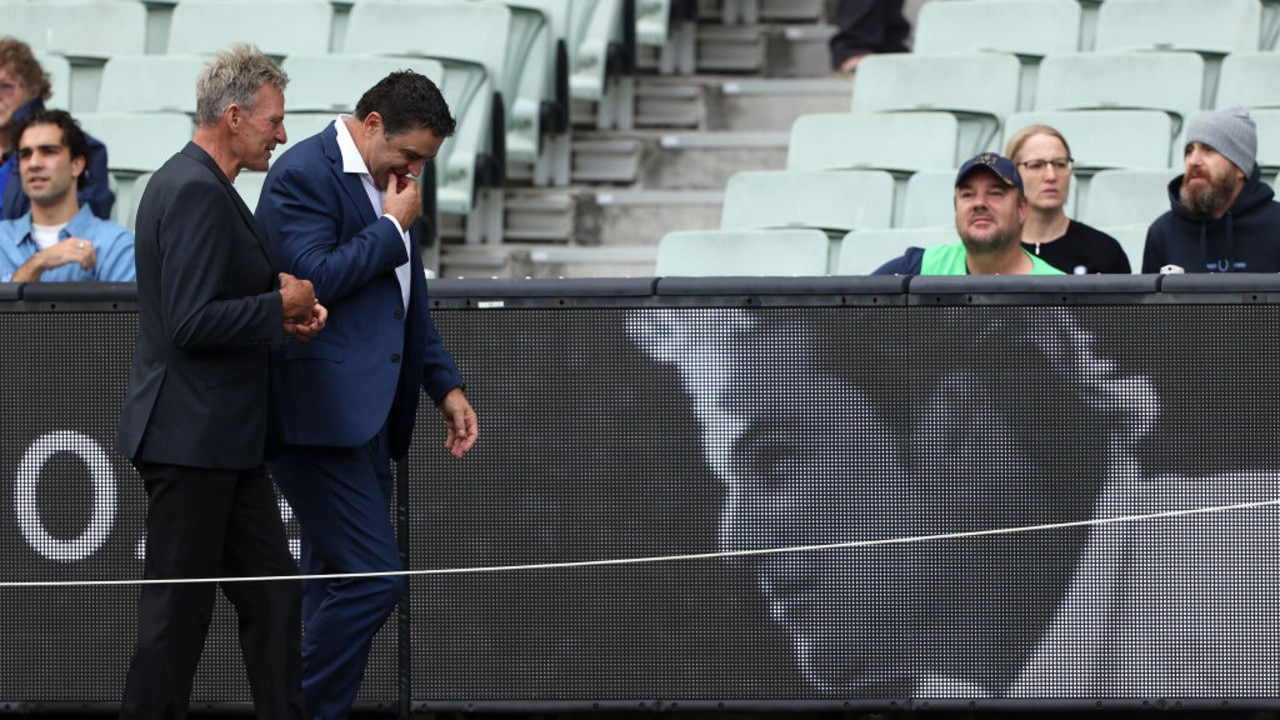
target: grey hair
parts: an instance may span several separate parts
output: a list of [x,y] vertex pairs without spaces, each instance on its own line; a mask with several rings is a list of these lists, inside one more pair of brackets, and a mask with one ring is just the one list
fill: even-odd
[[215,125],[232,104],[238,105],[247,113],[252,113],[256,104],[256,91],[265,84],[271,84],[283,92],[288,84],[288,76],[268,57],[255,46],[237,43],[232,45],[214,57],[203,69],[196,83],[197,103],[196,119],[199,126],[205,127]]

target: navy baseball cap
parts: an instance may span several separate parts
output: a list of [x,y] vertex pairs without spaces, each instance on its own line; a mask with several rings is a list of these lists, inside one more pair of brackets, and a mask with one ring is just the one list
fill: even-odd
[[1021,177],[1014,163],[1010,159],[994,153],[981,153],[965,162],[960,168],[955,181],[956,186],[976,168],[987,168],[1000,178],[1007,185],[1022,190],[1023,188]]

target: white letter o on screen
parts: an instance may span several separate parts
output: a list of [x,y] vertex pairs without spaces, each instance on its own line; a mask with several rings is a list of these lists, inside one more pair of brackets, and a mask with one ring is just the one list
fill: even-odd
[[[113,470],[107,456],[92,438],[74,431],[56,431],[39,437],[26,451],[18,464],[15,487],[15,512],[18,525],[25,540],[37,553],[48,559],[63,562],[72,562],[85,559],[98,550],[106,540],[113,526],[116,509],[116,488]],[[41,472],[47,461],[59,453],[72,453],[88,467],[93,490],[92,512],[87,526],[78,537],[66,540],[57,539],[48,533],[40,516],[36,498]]]

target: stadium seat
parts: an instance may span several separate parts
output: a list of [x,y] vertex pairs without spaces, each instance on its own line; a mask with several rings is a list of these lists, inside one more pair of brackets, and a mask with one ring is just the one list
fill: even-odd
[[325,113],[331,117],[338,113],[352,113],[360,97],[381,79],[395,71],[412,70],[433,80],[437,85],[442,86],[444,81],[444,70],[440,61],[419,57],[400,57],[371,55],[322,54],[295,54],[285,58],[281,66],[290,78],[286,100],[287,119],[298,113]]
[[1280,108],[1280,52],[1237,52],[1226,56],[1223,60],[1213,108],[1226,109],[1235,106],[1244,106],[1252,108]]
[[34,52],[67,56],[74,64],[79,60],[93,60],[99,63],[116,54],[142,54],[145,50],[145,10],[140,2],[104,2],[93,0],[43,0],[39,2],[6,3],[3,7],[3,33],[17,37],[29,44]]
[[889,173],[882,171],[748,171],[735,173],[729,180],[725,190],[720,227],[726,230],[795,227],[822,229],[837,238],[854,229],[889,227],[892,219],[894,180]]
[[518,164],[530,168],[534,185],[568,185],[570,177],[570,112],[568,52],[569,4],[566,0],[482,0],[505,6],[511,10],[510,36],[508,40],[506,82],[501,90],[508,103],[506,148],[508,168]]
[[142,54],[146,49],[146,14],[141,2],[103,2],[92,0],[43,0],[39,2],[12,3],[4,5],[0,33],[17,37],[28,43],[34,53],[45,55],[61,55],[69,60],[71,72],[67,80],[67,93],[59,101],[60,106],[78,113],[96,111],[103,64],[107,58],[120,54]]
[[286,109],[285,126],[287,140],[285,144],[279,145],[273,153],[272,158],[278,158],[290,147],[298,141],[319,133],[335,121],[338,113],[332,111],[323,113],[313,112],[293,112]]
[[[1168,112],[1174,118],[1174,133],[1179,132],[1185,119],[1201,107],[1204,61],[1196,52],[1162,52],[1049,54],[1042,61],[1038,75],[1035,107],[1036,111],[1103,109],[1153,109]],[[1127,2],[1131,0],[1111,0],[1115,2]]]
[[1280,168],[1280,109],[1263,109],[1249,112],[1257,126],[1257,164],[1263,169],[1263,173],[1267,174]]
[[1167,188],[1170,181],[1181,173],[1181,169],[1144,170],[1118,169],[1101,171],[1092,177],[1087,196],[1083,199],[1076,217],[1081,221],[1096,227],[1136,224],[1146,226],[1171,208]]
[[596,103],[597,128],[631,129],[634,119],[634,47],[628,47],[624,0],[574,0],[571,11],[569,53],[570,75],[568,80],[572,99]]
[[1041,57],[1047,53],[1074,52],[1078,49],[1080,6],[1075,0],[962,0],[951,2],[928,2],[921,6],[915,29],[913,51],[921,54],[962,53],[981,51],[1012,53],[1020,56]]
[[1094,50],[1098,52],[1145,50],[1185,50],[1218,55],[1241,51],[1257,51],[1259,42],[1261,7],[1258,0],[1117,0],[1102,3],[1099,12]]
[[881,169],[904,173],[926,170],[954,170],[958,165],[958,122],[952,114],[939,112],[904,112],[900,113],[819,113],[803,115],[796,119],[791,128],[786,166],[788,170],[858,169]]
[[[506,84],[506,43],[493,41],[510,37],[511,10],[499,5],[458,0],[417,0],[410,2],[363,0],[352,6],[344,48],[345,53],[417,56],[427,56],[441,61],[445,72],[444,92],[450,109],[458,119],[458,130],[442,146],[436,158],[438,210],[443,213],[467,216],[466,235],[469,243],[500,240],[503,226],[502,191],[505,181],[506,112],[502,89]],[[414,27],[414,33],[403,32],[404,27]]]
[[136,231],[136,219],[139,202],[153,173],[148,172],[134,178],[130,185],[127,197],[120,197],[118,183],[115,188],[117,192],[117,201],[114,206],[111,219],[132,231]]
[[98,112],[115,113],[142,112],[176,112],[194,116],[196,111],[196,81],[207,60],[205,57],[190,55],[119,55],[110,59],[104,67],[98,105]]
[[1182,50],[1201,53],[1205,61],[1202,107],[1212,107],[1223,55],[1234,52],[1258,51],[1261,32],[1261,5],[1257,0],[1125,0],[1104,3],[1099,9],[1095,51]]
[[65,56],[53,54],[39,53],[34,53],[36,59],[49,79],[51,86],[51,97],[45,101],[45,106],[50,109],[60,109],[75,113],[78,109],[71,106],[72,99],[70,89],[71,64]]
[[955,183],[956,171],[951,170],[917,172],[907,180],[903,210],[893,226],[904,228],[951,227],[955,224]]
[[208,54],[220,52],[232,43],[248,43],[256,45],[263,53],[279,58],[296,53],[324,53],[330,51],[330,32],[333,19],[333,8],[329,3],[312,0],[182,0],[174,7],[166,51],[171,54]]
[[961,53],[987,51],[1012,53],[1020,57],[1021,67],[1019,109],[1030,109],[1033,105],[1036,75],[1040,58],[1051,52],[1076,52],[1079,46],[1081,6],[1074,0],[965,0],[954,2],[928,2],[921,6],[914,33],[913,51],[922,54]]
[[1150,222],[1096,227],[1101,231],[1111,236],[1117,240],[1128,258],[1132,273],[1137,274],[1141,273],[1146,236]]
[[183,113],[96,113],[79,115],[78,119],[85,131],[102,141],[108,149],[108,169],[115,184],[116,200],[114,215],[120,218],[122,213],[136,212],[137,198],[133,196],[141,191],[136,186],[138,177],[156,170],[190,141],[195,127],[193,118]]
[[852,108],[855,112],[914,111],[946,111],[955,114],[961,123],[959,146],[961,154],[968,155],[991,149],[1003,121],[1018,109],[1020,66],[1016,56],[1006,53],[972,53],[927,55],[907,54],[869,55],[859,66],[853,90]]
[[124,173],[136,175],[156,170],[173,155],[183,148],[192,137],[195,127],[193,118],[181,113],[122,113],[83,113],[77,118],[85,130],[103,142],[108,149],[108,167],[113,174]]
[[954,228],[955,227],[905,228],[857,230],[846,235],[840,245],[835,275],[869,275],[887,262],[901,255],[910,247],[924,247],[960,241]]
[[814,229],[777,229],[773,230],[718,230],[684,231],[669,233],[660,240],[654,276],[821,276],[827,274],[833,243],[824,232]]
[[1169,114],[1156,110],[1079,110],[1069,111],[1020,113],[1011,117],[1006,123],[1002,147],[1019,130],[1029,125],[1042,124],[1054,127],[1066,138],[1078,173],[1088,173],[1105,168],[1165,168],[1170,166],[1170,144],[1173,138],[1173,125]]

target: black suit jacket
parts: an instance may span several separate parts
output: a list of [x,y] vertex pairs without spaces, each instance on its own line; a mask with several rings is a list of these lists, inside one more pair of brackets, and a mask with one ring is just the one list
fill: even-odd
[[282,304],[273,259],[257,223],[221,169],[205,151],[191,142],[156,172],[144,191],[137,214],[135,247],[139,312],[139,332],[115,449],[134,460],[207,468],[242,469],[257,467],[264,462],[268,432],[278,433],[278,419],[269,407],[270,388],[269,345],[285,341]]

